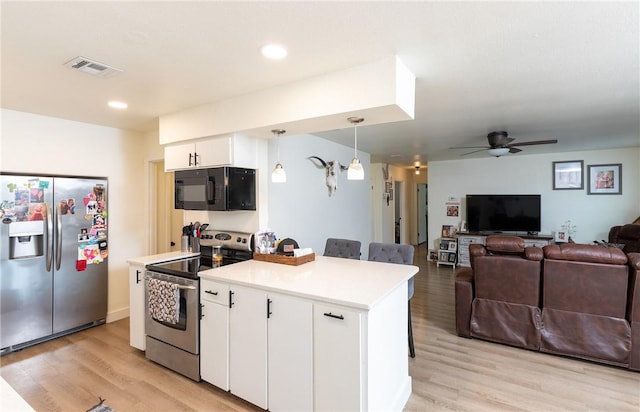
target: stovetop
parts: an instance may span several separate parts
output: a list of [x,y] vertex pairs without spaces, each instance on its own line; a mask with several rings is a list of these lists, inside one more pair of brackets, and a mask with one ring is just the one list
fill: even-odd
[[198,279],[198,272],[201,271],[211,269],[211,267],[203,266],[199,257],[191,258],[150,265],[146,267],[147,270],[171,275],[193,279]]

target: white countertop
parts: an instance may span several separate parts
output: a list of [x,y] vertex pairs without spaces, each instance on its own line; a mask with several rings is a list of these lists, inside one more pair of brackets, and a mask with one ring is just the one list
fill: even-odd
[[128,259],[127,264],[147,265],[157,263],[164,262],[186,258],[191,257],[195,257],[200,255],[200,253],[186,252],[169,252],[165,253]]
[[417,266],[346,259],[320,256],[316,256],[315,261],[296,266],[252,260],[247,261],[199,272],[201,278],[239,285],[249,286],[270,291],[367,310],[371,309],[389,293],[415,275],[420,270]]

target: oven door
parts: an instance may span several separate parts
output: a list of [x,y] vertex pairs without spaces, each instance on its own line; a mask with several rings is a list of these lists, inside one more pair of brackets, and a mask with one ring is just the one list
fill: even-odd
[[[147,271],[145,275],[145,328],[146,334],[158,340],[179,348],[196,355],[199,354],[199,284],[198,280],[163,274],[155,272]],[[149,306],[149,279],[152,278],[162,280],[168,282],[177,284],[179,292],[179,315],[177,323],[172,323],[157,319],[152,316]]]

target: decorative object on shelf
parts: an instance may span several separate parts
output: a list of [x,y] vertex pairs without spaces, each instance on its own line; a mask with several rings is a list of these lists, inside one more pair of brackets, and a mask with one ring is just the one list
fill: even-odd
[[318,156],[310,156],[306,159],[316,159],[321,162],[321,166],[316,165],[317,167],[321,167],[325,169],[326,179],[326,183],[328,190],[328,195],[331,196],[336,192],[338,185],[338,174],[342,171],[348,169],[338,162],[333,160],[326,162]]
[[279,143],[280,139],[280,135],[284,134],[287,131],[280,129],[274,129],[270,131],[276,136],[277,142],[277,161],[274,170],[273,170],[271,179],[273,183],[286,183],[286,173],[280,161]]
[[357,128],[358,124],[364,121],[364,118],[356,117],[349,117],[347,120],[354,125],[354,157],[351,162],[348,168],[348,172],[347,176],[348,180],[364,180],[364,171],[360,161],[357,156]]
[[567,237],[565,241],[569,243],[573,243],[573,241],[572,236],[575,234],[576,230],[576,226],[570,222],[572,221],[571,220],[567,220],[561,227],[563,231],[558,233],[565,233]]
[[622,164],[618,163],[619,164],[611,164],[589,165],[588,168],[588,194],[622,194]]
[[442,225],[442,231],[441,233],[442,237],[451,237],[452,225]]
[[584,189],[583,174],[583,160],[574,160],[572,161],[561,161],[553,162],[553,190],[580,190]]

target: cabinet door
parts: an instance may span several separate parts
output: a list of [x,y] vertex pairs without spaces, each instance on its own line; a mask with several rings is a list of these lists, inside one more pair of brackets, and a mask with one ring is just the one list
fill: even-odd
[[130,345],[141,350],[145,350],[145,332],[144,277],[145,269],[143,265],[137,265],[131,264],[129,268],[130,320]]
[[195,152],[197,155],[197,167],[207,167],[232,165],[233,161],[233,144],[232,137],[219,137],[221,138],[210,139],[197,142],[195,146]]
[[263,291],[233,285],[230,289],[232,303],[229,313],[229,381],[230,391],[236,395],[262,408],[267,410],[267,294]]
[[361,313],[349,310],[336,306],[316,303],[313,308],[314,362],[314,410],[321,411],[358,411],[364,409],[361,377],[361,362],[363,354],[361,352]]
[[311,302],[287,296],[269,293],[268,341],[268,409],[273,412],[282,411],[313,411],[313,346],[312,327],[313,319]]
[[224,390],[229,390],[229,310],[228,306],[208,300],[201,300],[202,309],[202,313],[200,321],[200,352],[201,378],[205,381],[210,383]]
[[165,171],[193,168],[195,165],[194,156],[195,150],[195,146],[192,142],[191,144],[187,144],[167,146],[164,149],[164,157]]

